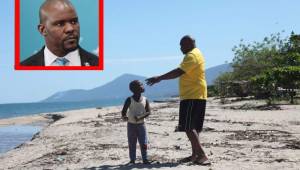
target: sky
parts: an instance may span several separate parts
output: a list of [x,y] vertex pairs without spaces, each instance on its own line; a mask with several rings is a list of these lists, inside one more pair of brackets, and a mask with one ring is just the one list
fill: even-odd
[[0,0],[0,103],[12,103],[35,102],[44,99],[57,92],[72,89],[91,89],[102,85],[126,73],[134,74],[148,77],[162,74],[175,68],[179,65],[183,57],[179,45],[180,38],[187,34],[192,35],[196,40],[197,47],[203,52],[206,62],[206,68],[232,61],[233,57],[232,47],[239,44],[242,38],[245,42],[262,41],[265,36],[285,30],[283,37],[288,36],[291,31],[300,34],[299,10],[300,0],[228,0],[224,1],[216,0],[139,0],[104,0],[104,71],[14,71],[14,0]]

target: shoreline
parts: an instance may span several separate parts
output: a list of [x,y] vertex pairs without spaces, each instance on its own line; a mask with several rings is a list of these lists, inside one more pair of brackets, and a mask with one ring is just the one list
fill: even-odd
[[[6,148],[1,147],[1,150],[0,155],[2,155],[10,151],[20,147],[28,142],[29,142],[35,138],[42,130],[56,121],[64,117],[64,115],[63,117],[64,112],[68,112],[77,111],[85,109],[92,109],[90,108],[83,108],[81,109],[73,109],[65,111],[61,111],[49,113],[40,113],[31,115],[15,117],[0,119],[0,130],[3,130],[2,135],[5,134],[9,133],[11,136],[11,133],[17,133],[19,134],[12,139],[11,138],[13,144],[8,144],[1,141],[0,145],[6,145]],[[27,137],[24,141],[24,135],[28,136]],[[38,131],[34,130],[32,129],[39,129]],[[19,131],[21,131],[24,133],[19,133]],[[95,108],[98,109],[102,107],[100,107]],[[24,130],[24,128],[26,129],[28,130]],[[4,136],[6,139],[7,137]]]
[[[0,128],[5,126],[20,125],[43,124],[41,125],[50,123],[53,119],[52,119],[51,115],[62,115],[69,112],[82,110],[91,109],[98,109],[100,110],[104,108],[116,107],[120,107],[123,105],[121,104],[117,104],[119,105],[115,105],[109,106],[111,105],[106,106],[88,107],[86,108],[72,109],[60,111],[51,112],[47,112],[32,114],[21,116],[5,118],[0,118]],[[158,103],[175,102],[180,98],[176,97],[173,97],[171,98],[164,98],[160,100],[160,98],[153,100],[152,104],[153,103]]]
[[[152,113],[146,121],[150,144],[149,151],[149,157],[157,162],[146,166],[141,164],[139,149],[137,149],[138,164],[129,167],[125,165],[129,160],[127,144],[126,123],[121,120],[121,106],[112,106],[99,109],[94,108],[59,112],[63,117],[47,126],[34,136],[33,140],[26,142],[19,147],[9,151],[0,156],[0,169],[113,169],[128,168],[175,169],[199,169],[198,165],[187,163],[177,163],[180,159],[190,155],[191,151],[190,144],[184,133],[174,132],[178,119],[178,100],[163,102],[151,103]],[[236,169],[287,169],[297,169],[300,165],[300,124],[299,105],[283,106],[283,110],[253,110],[225,109],[232,107],[243,106],[244,102],[235,102],[221,106],[218,100],[208,100],[203,133],[200,136],[204,149],[212,163],[211,167],[199,167],[204,169],[223,169],[227,170]]]
[[48,114],[36,114],[38,115],[33,115],[17,117],[10,118],[4,119],[0,119],[0,136],[5,139],[0,141],[0,145],[1,143],[0,150],[0,155],[2,155],[10,151],[20,147],[25,144],[25,143],[30,141],[33,140],[34,136],[40,133],[40,131],[47,127],[49,125],[54,122],[53,118]]
[[[117,103],[112,105],[110,104],[105,104],[102,106],[98,104],[96,104],[93,106],[87,106],[80,108],[75,108],[63,109],[60,111],[52,111],[35,113],[22,115],[20,116],[7,117],[1,118],[0,116],[0,128],[4,126],[16,125],[17,124],[24,125],[33,123],[37,123],[41,122],[42,123],[49,122],[49,118],[51,121],[51,115],[54,114],[58,114],[73,111],[89,109],[93,109],[94,108],[99,109],[111,107],[117,107],[122,105],[124,103],[120,102],[122,103]],[[164,102],[173,101],[178,99],[178,97],[172,97],[170,98],[155,98],[153,101],[153,103],[157,103]],[[19,103],[22,104],[33,104],[31,103]],[[16,103],[7,103],[10,104],[18,104]],[[41,102],[40,104],[46,104]],[[77,103],[75,102],[69,102],[72,103]],[[37,101],[36,104],[39,104]]]
[[34,115],[24,116],[10,118],[0,119],[0,128],[3,127],[8,126],[19,125],[23,125],[40,124],[46,124],[50,122],[49,118],[47,118],[43,115],[39,114],[38,115]]

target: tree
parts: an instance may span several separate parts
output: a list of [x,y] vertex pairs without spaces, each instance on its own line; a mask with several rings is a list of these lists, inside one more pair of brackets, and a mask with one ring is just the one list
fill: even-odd
[[294,97],[296,94],[296,89],[300,89],[300,35],[297,35],[292,32],[289,38],[281,38],[280,33],[273,34],[269,37],[266,37],[261,43],[257,42],[250,44],[244,44],[242,39],[241,43],[233,48],[234,55],[235,55],[232,63],[233,71],[232,73],[226,73],[220,76],[215,82],[221,96],[235,93],[235,95],[241,96],[245,95],[245,88],[243,88],[245,82],[249,84],[247,87],[248,93],[260,98],[267,98],[269,104],[274,98],[280,94],[280,89],[285,91],[289,94],[292,104],[294,101]]
[[272,73],[274,78],[275,78],[277,86],[282,88],[286,90],[290,97],[290,103],[294,104],[294,97],[296,94],[295,90],[300,88],[300,35],[296,35],[292,32],[290,37],[288,43],[282,48],[280,57],[275,59],[276,64],[277,62],[277,67],[272,68]]
[[233,76],[235,80],[248,80],[253,77],[261,73],[265,70],[274,67],[274,62],[271,62],[280,55],[280,50],[284,47],[287,40],[280,37],[280,33],[276,33],[278,34],[273,34],[269,37],[265,37],[261,43],[257,42],[250,44],[243,44],[243,39],[240,44],[232,49],[235,55],[232,63],[233,71]]

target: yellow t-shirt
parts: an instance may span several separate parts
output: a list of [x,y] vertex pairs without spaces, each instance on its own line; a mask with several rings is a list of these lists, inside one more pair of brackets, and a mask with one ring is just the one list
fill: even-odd
[[179,68],[183,70],[186,74],[181,75],[179,79],[179,92],[180,98],[181,100],[190,99],[207,99],[207,86],[205,78],[205,63],[204,58],[202,54],[198,48],[194,48],[194,49],[187,53],[184,58]]

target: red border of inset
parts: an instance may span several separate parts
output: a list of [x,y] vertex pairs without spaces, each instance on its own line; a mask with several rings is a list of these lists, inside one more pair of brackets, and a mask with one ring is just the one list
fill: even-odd
[[99,10],[98,18],[99,20],[99,26],[98,24],[99,32],[98,42],[99,44],[99,66],[21,66],[20,63],[20,0],[15,0],[15,70],[103,70],[104,68],[104,0],[98,0]]

